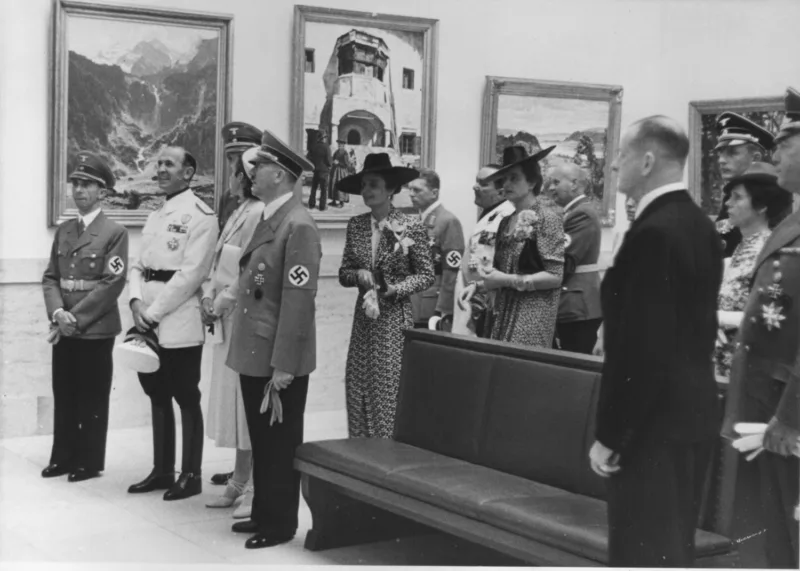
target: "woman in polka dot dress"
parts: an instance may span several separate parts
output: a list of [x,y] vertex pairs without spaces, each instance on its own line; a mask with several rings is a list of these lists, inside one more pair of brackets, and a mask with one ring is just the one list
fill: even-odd
[[543,183],[543,179],[538,161],[551,152],[554,146],[529,157],[524,147],[512,146],[504,150],[504,167],[488,177],[487,182],[500,178],[504,179],[503,196],[515,206],[515,212],[500,223],[493,269],[483,278],[483,287],[496,292],[492,314],[490,338],[513,343],[547,348],[551,348],[555,329],[563,271],[565,242],[562,221],[558,214],[540,203],[539,196]]
[[340,181],[338,190],[361,195],[371,213],[353,217],[348,224],[339,280],[343,287],[359,287],[347,361],[345,378],[349,437],[389,438],[393,435],[405,329],[413,328],[410,295],[427,289],[434,283],[434,272],[426,231],[419,221],[395,209],[391,203],[392,196],[404,185],[418,177],[418,170],[392,166],[386,153],[367,155],[363,171]]

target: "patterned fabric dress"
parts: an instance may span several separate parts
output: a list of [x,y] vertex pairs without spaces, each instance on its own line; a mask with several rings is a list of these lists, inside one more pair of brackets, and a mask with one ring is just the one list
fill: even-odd
[[[395,413],[404,340],[403,330],[413,328],[410,295],[427,289],[434,283],[434,273],[426,231],[420,222],[392,208],[387,218],[388,222],[405,226],[407,236],[414,241],[405,254],[402,248],[394,249],[397,239],[391,230],[385,228],[381,233],[373,268],[383,273],[386,283],[395,287],[398,294],[391,300],[379,299],[379,315],[377,319],[369,318],[362,307],[365,292],[360,290],[356,302],[345,376],[349,437],[393,437]],[[347,226],[346,239],[339,279],[343,287],[356,287],[358,269],[373,270],[372,241],[372,216],[368,213],[351,218]]]
[[342,149],[337,149],[334,153],[332,159],[333,162],[330,181],[331,195],[332,200],[343,202],[349,202],[349,194],[336,190],[338,182],[351,174],[350,163],[350,159],[346,150]]
[[[560,288],[541,291],[520,291],[510,288],[503,288],[496,291],[495,303],[492,315],[491,339],[532,346],[551,348],[555,331],[560,292]],[[537,201],[532,209],[537,214],[537,220],[534,224],[539,252],[547,271],[562,278],[563,273],[565,242],[562,221],[558,214],[549,208],[543,206]],[[513,216],[502,219],[498,231],[494,265],[497,270],[511,274],[519,274],[519,259],[525,242],[518,240],[511,235],[508,225]]]
[[[759,254],[771,234],[771,230],[764,230],[742,239],[734,251],[725,269],[718,299],[718,309],[725,311],[744,311],[750,292],[750,287],[755,264]],[[721,336],[725,338],[725,343],[718,338],[715,353],[716,374],[727,379],[730,373],[732,358],[735,346],[734,341],[739,329],[732,329],[720,328]]]

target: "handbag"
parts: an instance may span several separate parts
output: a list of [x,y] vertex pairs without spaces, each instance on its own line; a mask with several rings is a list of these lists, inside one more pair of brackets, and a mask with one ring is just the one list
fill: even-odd
[[518,262],[518,273],[530,275],[545,271],[544,262],[538,250],[537,239],[535,234],[527,239],[520,254]]

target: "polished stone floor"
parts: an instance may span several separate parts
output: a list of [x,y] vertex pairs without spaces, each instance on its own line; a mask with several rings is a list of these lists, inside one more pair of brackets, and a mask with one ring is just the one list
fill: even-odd
[[[205,501],[219,493],[222,489],[207,482],[212,473],[230,470],[233,454],[231,450],[217,448],[207,439],[204,457],[204,489],[202,495],[178,502],[163,502],[160,493],[133,496],[126,493],[127,486],[145,476],[151,468],[151,434],[149,428],[113,429],[109,434],[106,470],[102,477],[81,483],[68,483],[65,477],[47,480],[38,475],[49,459],[51,435],[0,439],[0,569],[14,568],[29,569],[34,562],[74,564],[52,568],[117,569],[137,568],[144,563],[147,569],[174,569],[176,564],[204,564],[200,569],[209,569],[255,565],[332,565],[499,566],[511,563],[498,555],[452,537],[434,533],[418,537],[313,553],[303,549],[304,535],[311,525],[311,516],[305,504],[301,504],[299,533],[291,543],[265,550],[244,550],[246,535],[231,533],[231,509],[206,509]],[[346,420],[343,410],[313,412],[306,415],[306,441],[346,437]]]

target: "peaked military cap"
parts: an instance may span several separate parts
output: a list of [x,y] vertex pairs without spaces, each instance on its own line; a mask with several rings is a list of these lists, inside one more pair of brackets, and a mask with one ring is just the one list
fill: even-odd
[[76,165],[74,170],[69,176],[69,180],[76,179],[88,180],[100,183],[107,189],[113,189],[115,182],[115,176],[104,160],[96,154],[86,151],[80,151],[76,157]]
[[300,154],[296,152],[279,138],[267,130],[264,130],[261,140],[261,145],[253,158],[248,161],[252,164],[264,163],[264,162],[277,164],[298,178],[304,171],[313,171],[314,167],[313,164]]
[[225,125],[222,129],[222,136],[225,142],[224,152],[241,152],[251,147],[260,145],[262,134],[259,129],[247,123],[241,122],[232,122]]
[[788,87],[784,99],[785,113],[785,117],[775,141],[777,143],[794,135],[800,134],[800,92],[791,87]]
[[717,150],[727,147],[740,145],[748,143],[755,144],[767,150],[772,148],[774,141],[774,137],[769,131],[752,121],[736,113],[730,112],[723,112],[717,117],[716,124],[716,128],[718,136],[718,142],[714,149]]

